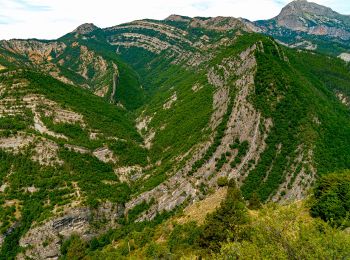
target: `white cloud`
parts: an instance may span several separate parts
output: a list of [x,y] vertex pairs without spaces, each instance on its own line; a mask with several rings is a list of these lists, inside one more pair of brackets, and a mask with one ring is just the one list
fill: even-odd
[[[79,25],[86,22],[91,22],[101,27],[107,27],[134,20],[146,18],[162,19],[173,13],[189,16],[224,16],[243,17],[252,20],[271,18],[278,14],[281,8],[290,1],[286,0],[176,0],[97,0],[0,0],[0,39],[19,38],[40,38],[51,39],[59,37],[72,30]],[[342,13],[350,12],[348,4],[344,4],[345,0],[313,0],[316,2],[329,6]]]

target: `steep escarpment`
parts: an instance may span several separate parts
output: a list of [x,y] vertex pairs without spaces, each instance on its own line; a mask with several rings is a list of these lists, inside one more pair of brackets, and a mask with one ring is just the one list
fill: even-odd
[[349,39],[350,35],[349,29],[350,23],[350,17],[336,13],[332,9],[313,3],[305,1],[294,1],[282,9],[281,13],[275,18],[277,25],[296,31],[302,31],[310,33],[308,34],[321,35],[326,35],[332,37],[338,37],[341,39],[345,40]]
[[[214,113],[213,113],[210,121],[215,132],[210,136],[209,141],[204,143],[197,148],[193,148],[192,156],[182,168],[169,179],[152,190],[137,197],[126,205],[126,209],[132,209],[137,203],[154,201],[144,216],[138,220],[151,219],[164,210],[169,211],[180,205],[185,201],[190,202],[197,199],[198,197],[205,196],[206,190],[216,186],[217,179],[221,177],[226,177],[244,180],[244,175],[249,173],[249,168],[254,166],[247,163],[258,160],[260,153],[264,150],[265,144],[266,133],[260,132],[259,125],[262,124],[266,126],[267,133],[271,125],[271,120],[261,118],[261,116],[248,101],[248,96],[254,88],[254,75],[256,67],[256,63],[254,53],[256,47],[255,45],[243,52],[237,57],[223,60],[223,63],[213,67],[211,71],[224,68],[226,74],[222,80],[222,85],[215,81],[209,80],[215,87],[213,102]],[[249,147],[243,156],[239,155],[240,151],[236,148],[231,147],[236,141],[240,143],[248,143]],[[243,157],[234,167],[232,163],[239,157]],[[238,78],[231,82],[233,76]],[[221,159],[224,155],[225,159]],[[220,160],[224,160],[222,164]]]
[[[296,0],[284,7],[278,16],[270,20],[258,21],[253,23],[265,33],[278,39],[292,47],[311,48],[324,52],[338,55],[349,48],[348,40],[350,39],[350,16],[340,14],[327,7],[315,3],[302,0]],[[329,45],[333,45],[333,47],[329,49]]]
[[[59,257],[60,247],[60,242],[62,239],[66,239],[73,235],[77,235],[86,240],[90,240],[95,237],[108,231],[108,229],[115,228],[118,224],[118,220],[123,217],[124,213],[123,205],[115,205],[108,203],[100,205],[97,209],[93,209],[85,207],[71,209],[61,213],[62,217],[55,218],[37,227],[30,229],[21,239],[19,243],[21,247],[27,249],[24,254],[19,254],[18,259],[24,259],[27,257],[38,259],[51,259]],[[107,224],[103,228],[99,230],[93,227],[94,223],[102,222],[106,220]]]

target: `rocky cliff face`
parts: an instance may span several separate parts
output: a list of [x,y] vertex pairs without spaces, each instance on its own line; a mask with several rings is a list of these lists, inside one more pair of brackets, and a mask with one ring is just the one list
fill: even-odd
[[38,64],[51,61],[55,57],[61,55],[66,48],[67,47],[64,43],[60,42],[42,42],[34,40],[11,40],[7,41],[1,41],[1,47],[10,52],[28,57],[31,62]]
[[200,17],[194,17],[194,18],[177,15],[174,14],[169,16],[164,20],[167,21],[180,22],[188,24],[188,26],[195,28],[202,28],[210,30],[216,30],[220,31],[235,30],[240,29],[248,32],[251,31],[242,20],[232,17],[221,17],[223,16],[215,17],[206,17],[208,18]]
[[91,23],[87,23],[83,24],[76,28],[72,33],[78,34],[81,35],[85,35],[90,33],[100,28],[98,28],[98,27]]
[[[141,216],[139,217],[138,221],[151,219],[159,212],[172,210],[186,201],[191,203],[199,198],[204,196],[201,186],[205,185],[207,189],[215,189],[218,178],[223,177],[233,178],[243,182],[252,166],[248,166],[248,161],[257,161],[260,155],[264,150],[266,146],[265,139],[272,124],[271,119],[262,118],[261,114],[255,110],[251,103],[247,100],[254,88],[254,75],[257,64],[254,55],[255,51],[260,51],[255,44],[241,53],[236,57],[231,57],[223,60],[222,63],[210,68],[208,75],[208,80],[215,88],[213,100],[214,111],[211,118],[211,122],[214,129],[222,121],[225,114],[230,115],[226,126],[226,130],[220,144],[215,151],[200,168],[193,172],[193,166],[200,158],[204,156],[213,144],[214,139],[210,138],[209,142],[205,142],[194,151],[192,156],[183,167],[165,182],[148,192],[142,194],[126,204],[126,209],[130,210],[140,203],[154,201],[153,205]],[[233,169],[230,165],[231,161],[238,155],[234,150],[232,155],[222,166],[220,173],[213,176],[217,166],[216,160],[224,154],[233,152],[229,144],[233,143],[235,139],[249,143],[249,150],[241,161]],[[222,79],[218,74],[219,68],[225,68],[225,74]],[[234,91],[232,87],[238,92],[235,99],[231,100],[230,92]],[[260,124],[265,125],[265,132],[259,131]],[[232,77],[236,78],[235,82],[231,82]],[[227,106],[231,102],[234,106]]]
[[[349,48],[348,41],[350,38],[350,15],[342,15],[327,7],[303,0],[296,0],[284,7],[278,16],[270,20],[255,22],[255,25],[259,27],[264,33],[277,37],[290,45],[294,45],[302,42],[306,40],[310,40],[316,44],[322,45],[334,42],[341,46],[338,48]],[[325,47],[319,45],[320,49],[325,49]],[[328,53],[332,53],[330,49]]]
[[331,9],[314,3],[309,2],[305,0],[298,0],[293,2],[292,2],[282,9],[281,13],[274,19],[277,25],[296,31],[306,32],[310,34],[317,35],[325,35],[338,38],[345,40],[350,39],[350,16],[341,15],[335,12]]
[[226,31],[229,30],[236,30],[240,29],[244,31],[248,32],[252,31],[240,20],[232,17],[215,17],[213,18],[204,19],[202,18],[193,18],[190,23],[191,28],[192,27],[196,27],[203,28],[210,30]]
[[[25,259],[29,257],[36,259],[58,259],[60,252],[60,245],[62,241],[68,238],[72,235],[78,235],[85,240],[89,240],[98,235],[105,232],[109,229],[117,227],[117,222],[124,214],[124,208],[120,205],[115,205],[111,203],[106,203],[93,210],[89,208],[80,208],[68,209],[68,211],[63,213],[61,217],[55,218],[37,227],[32,227],[20,241],[20,246],[24,248],[25,252],[18,255],[17,259]],[[108,223],[101,229],[97,229],[91,223],[101,221]]]

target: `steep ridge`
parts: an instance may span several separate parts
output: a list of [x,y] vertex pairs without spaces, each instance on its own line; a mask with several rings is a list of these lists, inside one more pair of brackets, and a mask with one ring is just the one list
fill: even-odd
[[[230,76],[230,74],[236,74],[235,70],[238,70],[234,66],[228,67],[227,63],[235,63],[230,60],[229,55],[237,54],[241,49],[243,57],[244,50],[248,49],[259,41],[253,37],[244,36],[240,37],[238,36],[241,32],[233,30],[231,33],[237,36],[230,39],[230,32],[224,37],[219,38],[220,33],[211,31],[206,31],[206,29],[197,29],[194,33],[188,25],[191,18],[173,16],[165,21],[167,23],[178,23],[177,27],[182,29],[189,28],[189,32],[184,31],[178,34],[186,35],[187,39],[191,40],[194,42],[191,46],[181,49],[187,52],[189,57],[193,56],[200,57],[198,62],[194,64],[186,61],[180,62],[171,56],[174,47],[169,44],[169,47],[159,52],[152,52],[152,49],[145,45],[153,41],[153,38],[146,38],[156,32],[151,32],[151,28],[155,22],[142,21],[144,27],[138,24],[136,29],[133,25],[128,25],[131,31],[139,30],[140,36],[132,41],[133,46],[127,46],[131,40],[127,38],[122,38],[126,30],[124,25],[119,31],[118,27],[113,28],[115,35],[109,38],[113,43],[118,45],[120,55],[131,63],[149,86],[146,85],[146,89],[158,88],[162,84],[161,91],[167,91],[167,95],[156,96],[155,103],[150,102],[137,120],[140,132],[144,135],[149,145],[151,154],[153,150],[157,149],[157,156],[161,150],[167,156],[175,153],[176,138],[170,141],[169,138],[161,137],[174,130],[174,135],[167,136],[179,136],[183,130],[185,122],[180,126],[173,124],[169,130],[167,121],[171,120],[172,116],[176,110],[176,104],[186,101],[180,99],[181,93],[173,84],[169,77],[169,73],[163,70],[168,67],[170,71],[178,73],[177,81],[179,85],[182,78],[187,78],[188,90],[181,90],[186,92],[186,97],[192,94],[205,89],[205,83],[201,83],[191,80],[191,76],[185,77],[189,71],[197,74],[196,79],[202,79],[204,73],[208,84],[214,86],[214,92],[212,93],[213,107],[214,111],[208,122],[210,127],[214,130],[217,128],[226,112],[231,94],[226,85],[237,85],[232,82],[226,82],[225,78],[234,78],[238,75]],[[256,101],[255,108],[250,108],[256,110],[258,105],[262,106],[258,110],[267,112],[266,118],[271,120],[261,124],[268,128],[275,124],[271,114],[275,109],[279,113],[280,108],[276,108],[280,103],[289,102],[281,106],[292,107],[296,106],[291,104],[301,98],[294,95],[299,95],[297,89],[305,95],[310,95],[311,100],[315,99],[313,91],[317,92],[320,90],[307,90],[307,92],[301,87],[305,78],[303,70],[305,65],[299,67],[291,65],[289,58],[286,53],[286,50],[273,41],[269,40],[263,40],[266,45],[262,44],[258,49],[265,50],[269,50],[268,59],[260,62],[257,67],[261,74],[253,74],[256,80],[258,78],[262,88],[260,92],[255,91],[251,94]],[[269,149],[275,150],[272,153],[279,157],[288,157],[287,153],[301,153],[299,157],[291,158],[281,164],[290,164],[291,168],[298,172],[304,172],[306,168],[309,176],[299,177],[305,180],[304,188],[295,188],[300,186],[303,181],[296,181],[297,174],[294,172],[289,178],[291,182],[288,189],[292,189],[293,185],[297,185],[293,188],[294,195],[290,194],[286,195],[287,191],[282,192],[283,196],[300,198],[311,184],[315,176],[315,166],[311,159],[313,152],[311,147],[307,148],[303,142],[298,145],[285,144],[285,148],[281,147],[282,143],[274,143],[275,147]],[[266,176],[265,182],[270,178],[275,184],[284,183],[284,177],[288,175],[287,170],[288,166],[285,171],[280,168],[276,169],[276,173]],[[250,118],[243,118],[240,115],[238,118],[242,119],[243,127],[249,125],[248,122],[257,122],[259,117],[257,112],[257,116]],[[190,147],[183,150],[184,156],[189,156],[194,152]],[[318,116],[314,117],[310,116],[309,120],[305,118],[306,122],[318,122]],[[276,82],[268,77],[268,82],[262,79],[269,74],[273,74],[276,80]],[[270,196],[273,189],[277,189],[276,185],[275,187],[264,195],[261,194],[265,199]],[[278,138],[282,138],[285,134],[286,128],[278,130],[281,136]],[[263,105],[263,93],[265,99],[269,101],[270,107]],[[239,138],[243,131],[239,128],[241,131],[236,133],[241,142],[245,141],[245,138]],[[160,25],[155,25],[154,30],[159,34],[167,32],[159,32]],[[329,89],[331,95],[335,98],[337,90],[333,89]],[[294,99],[285,100],[283,96],[292,94]],[[294,79],[296,75],[291,73],[296,69],[298,71],[297,75],[301,75],[299,79]],[[295,151],[287,151],[281,154],[281,150],[286,149],[287,146],[290,150],[292,146]],[[153,162],[163,164],[161,158],[156,157]],[[196,159],[192,159],[192,164],[202,156],[204,152],[202,150],[202,155],[195,155],[194,158],[200,157]],[[253,125],[251,130],[245,131],[257,131],[258,125]],[[237,104],[233,113],[241,113]],[[283,124],[291,124],[287,121],[294,117],[290,114],[290,119],[285,119]],[[342,67],[341,62],[338,63],[332,60],[338,68]],[[230,46],[234,46],[236,52],[230,52]],[[310,128],[311,133],[315,131],[316,124]],[[265,52],[260,50],[258,57],[262,57]],[[301,110],[309,111],[308,110],[305,102],[305,107],[300,107]],[[261,174],[267,170],[257,167]],[[289,53],[294,61],[296,53]],[[148,42],[141,40],[143,34],[148,34],[144,37]],[[171,62],[170,66],[163,61],[167,59]],[[273,162],[273,158],[269,157],[264,160]],[[291,137],[290,135],[289,139],[300,139],[297,136]],[[192,135],[191,130],[187,131],[186,135]],[[289,83],[299,87],[288,87]],[[270,171],[274,171],[273,167],[280,167],[271,165]],[[159,178],[157,182],[161,183],[164,178]],[[320,83],[310,82],[310,85],[316,85]],[[210,143],[199,147],[209,147]],[[276,70],[267,69],[270,67],[276,67]],[[117,36],[120,41],[113,41]],[[213,133],[207,136],[214,138]],[[142,45],[138,45],[139,41],[143,41]],[[301,167],[305,163],[310,166]],[[256,185],[260,185],[260,181],[256,181]],[[270,89],[265,90],[266,86],[270,86]],[[296,130],[295,135],[299,131],[296,125]],[[207,44],[201,44],[205,39]],[[254,166],[252,160],[249,166]],[[348,163],[344,161],[343,168]],[[345,111],[344,123],[347,116]],[[218,156],[217,161],[221,158],[221,154]],[[148,58],[139,59],[138,56]],[[166,80],[162,81],[163,74]],[[162,103],[158,100],[163,97]],[[146,181],[143,186],[148,186]],[[325,83],[321,83],[321,87],[325,85]],[[192,86],[190,92],[188,86]],[[300,111],[300,117],[304,113]],[[196,101],[192,98],[191,103]],[[184,147],[183,143],[178,146]],[[157,147],[158,144],[164,147]],[[203,54],[202,50],[207,50]],[[159,56],[166,57],[160,59]],[[319,62],[323,58],[319,57]],[[344,76],[348,73],[344,71]],[[159,78],[154,78],[155,74]],[[251,144],[254,148],[256,144]],[[183,160],[183,155],[179,157]],[[281,176],[276,179],[273,180],[277,176]],[[204,55],[209,51],[210,54]],[[236,87],[234,92],[238,91]],[[341,92],[344,92],[345,86]],[[206,157],[205,161],[210,159]],[[246,187],[251,184],[245,184]],[[161,145],[158,140],[162,141]],[[183,38],[180,42],[184,42]],[[291,114],[287,110],[286,113]],[[142,201],[142,198],[137,201]],[[177,31],[175,29],[170,31]],[[241,64],[242,68],[245,67]]]

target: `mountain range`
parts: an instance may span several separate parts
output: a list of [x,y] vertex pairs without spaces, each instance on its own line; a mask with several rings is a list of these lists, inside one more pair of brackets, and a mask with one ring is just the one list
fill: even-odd
[[[260,201],[284,203],[305,199],[319,178],[329,173],[343,171],[350,167],[350,66],[350,16],[341,15],[328,8],[302,0],[290,2],[274,19],[253,22],[231,17],[190,17],[172,15],[163,20],[139,20],[103,29],[91,24],[85,24],[56,40],[18,40],[0,41],[0,257],[5,259],[56,259],[65,254],[64,242],[74,234],[86,241],[91,241],[113,230],[123,230],[127,223],[150,223],[216,194],[223,194],[220,183],[224,179],[236,181],[245,200],[257,197]],[[109,248],[107,242],[98,247]],[[221,202],[211,205],[214,209]]]

